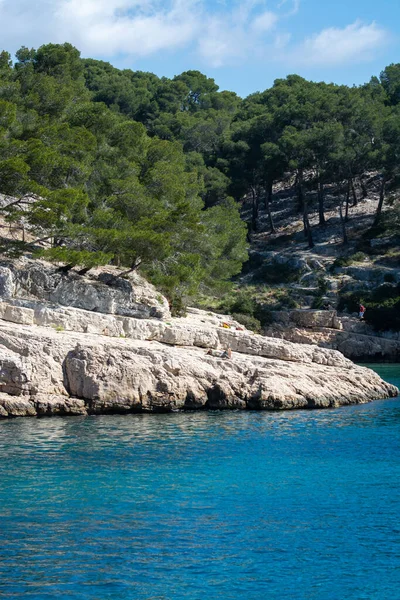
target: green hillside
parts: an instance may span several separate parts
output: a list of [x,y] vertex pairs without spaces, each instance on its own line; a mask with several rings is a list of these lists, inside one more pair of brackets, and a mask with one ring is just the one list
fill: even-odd
[[[220,298],[234,276],[239,276],[250,252],[260,255],[273,247],[288,248],[295,239],[312,251],[334,226],[337,256],[350,256],[356,241],[368,256],[371,238],[396,238],[399,225],[398,187],[400,159],[400,65],[391,65],[365,85],[351,88],[332,84],[309,82],[294,74],[275,82],[272,88],[241,99],[234,92],[219,91],[215,81],[196,71],[188,71],[170,79],[149,73],[115,69],[110,63],[81,58],[78,50],[69,44],[50,44],[37,49],[20,48],[14,62],[5,50],[0,55],[0,134],[1,252],[9,257],[28,252],[85,271],[98,264],[115,264],[123,272],[139,268],[168,296],[177,311],[187,297]],[[259,274],[262,285],[277,285],[273,267],[268,260]],[[363,219],[363,204],[367,198],[374,200],[362,227],[353,227]],[[385,307],[396,311],[398,298]],[[248,262],[244,275],[255,266]],[[242,275],[240,287],[249,284]],[[248,294],[259,294],[252,286]]]

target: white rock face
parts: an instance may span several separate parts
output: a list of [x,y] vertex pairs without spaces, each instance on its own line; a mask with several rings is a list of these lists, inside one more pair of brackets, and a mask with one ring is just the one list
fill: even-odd
[[[116,281],[112,274],[100,271],[95,282],[74,275],[66,277],[47,267],[33,261],[23,261],[21,266],[10,265],[9,272],[1,271],[8,283],[0,303],[0,417],[95,414],[113,412],[162,412],[198,409],[238,409],[277,410],[301,408],[324,408],[394,396],[399,392],[396,388],[384,382],[372,371],[356,366],[339,352],[309,344],[299,344],[254,334],[225,316],[190,308],[187,318],[171,318],[162,298],[156,298],[155,289],[144,285],[141,292],[134,291],[132,282]],[[165,310],[165,318],[143,318],[154,312]],[[331,326],[335,326],[335,315],[324,314]],[[229,348],[233,351],[230,359],[220,356]],[[321,317],[309,315],[314,325],[321,322]],[[299,315],[298,322],[302,323],[306,317]],[[87,311],[83,306],[97,309]]]
[[14,296],[15,290],[15,283],[13,275],[11,269],[4,266],[0,266],[0,298],[10,298]]
[[[274,410],[301,408],[323,408],[353,403],[359,403],[396,395],[397,389],[381,380],[374,372],[354,365],[337,352],[283,342],[279,340],[267,339],[244,332],[217,331],[220,341],[238,344],[230,360],[207,355],[205,349],[193,346],[171,345],[150,340],[113,338],[95,334],[58,331],[48,327],[18,325],[0,321],[0,417],[16,416],[92,414],[112,412],[166,412],[175,410],[236,408],[241,409]],[[266,358],[255,354],[260,349],[270,357]],[[172,328],[171,339],[178,339],[178,333]]]
[[400,361],[400,332],[383,332],[379,335],[364,321],[360,322],[358,318],[346,317],[337,317],[336,311],[299,311],[274,312],[275,322],[264,330],[264,334],[268,337],[289,341],[297,344],[318,345],[321,349],[324,348],[337,350],[354,361],[383,360]]
[[118,278],[116,270],[103,268],[91,271],[89,275],[82,276],[73,271],[65,275],[47,262],[23,258],[17,261],[3,261],[0,265],[0,298],[5,299],[17,298],[37,300],[70,307],[74,307],[105,314],[114,314],[144,318],[168,318],[170,314],[167,300],[155,290],[155,288],[135,272],[127,279]]

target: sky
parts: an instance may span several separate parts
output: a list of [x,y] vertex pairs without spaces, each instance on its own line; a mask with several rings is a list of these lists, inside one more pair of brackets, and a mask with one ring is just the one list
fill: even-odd
[[105,60],[117,67],[153,72],[160,76],[172,77],[186,70],[197,69],[214,79],[220,88],[234,91],[243,97],[270,87],[275,79],[296,73],[308,79],[352,85],[364,83],[390,63],[400,62],[400,0],[34,0],[0,0],[0,48],[13,53],[22,46],[38,48],[41,44],[70,42],[80,50],[83,56]]

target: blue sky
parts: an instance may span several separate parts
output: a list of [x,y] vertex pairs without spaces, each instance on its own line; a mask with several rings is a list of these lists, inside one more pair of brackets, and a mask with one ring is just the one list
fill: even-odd
[[369,80],[371,75],[378,74],[388,64],[400,61],[400,0],[281,0],[34,0],[0,0],[1,47],[13,53],[21,46],[36,47],[46,43],[69,41],[81,50],[83,56],[104,59],[118,67],[149,71],[170,77],[189,69],[197,69],[214,78],[221,89],[233,90],[242,96],[271,86],[274,80],[290,73],[297,73],[309,79],[350,84],[359,84]]

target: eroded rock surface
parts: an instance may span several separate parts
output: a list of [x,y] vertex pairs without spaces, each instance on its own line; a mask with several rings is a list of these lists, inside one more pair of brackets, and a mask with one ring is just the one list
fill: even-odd
[[[207,355],[203,347],[171,345],[151,340],[108,337],[91,333],[59,332],[49,327],[18,325],[0,320],[0,417],[46,415],[56,414],[63,415],[140,412],[167,412],[177,410],[206,409],[241,409],[274,410],[302,408],[324,408],[368,401],[397,395],[397,389],[381,380],[374,372],[354,365],[337,352],[293,344],[240,332],[221,331],[230,343],[236,339],[237,347],[230,360]],[[255,355],[261,347],[267,357]]]
[[383,332],[379,334],[372,329],[368,324],[353,317],[338,317],[335,311],[305,310],[274,312],[274,323],[263,331],[267,337],[289,341],[298,344],[314,344],[324,348],[337,350],[349,359],[357,361],[383,361],[400,362],[400,332]]
[[124,315],[139,318],[166,318],[170,316],[168,304],[165,298],[156,291],[154,287],[135,272],[127,279],[117,277],[115,270],[103,268],[91,271],[89,275],[83,276],[73,271],[66,274],[47,262],[23,258],[17,261],[0,261],[0,297],[4,299],[35,299],[40,301],[79,308],[100,313]]
[[[171,318],[166,301],[148,284],[139,285],[138,280],[115,280],[115,275],[104,270],[97,273],[93,281],[75,274],[63,275],[50,265],[24,259],[0,267],[0,417],[97,414],[101,413],[154,412],[201,409],[237,409],[278,410],[304,408],[324,408],[368,401],[397,395],[399,390],[383,381],[372,371],[356,366],[336,350],[256,335],[225,316],[190,308],[186,318]],[[334,314],[305,315],[300,312],[295,318],[298,328],[311,319],[314,329],[326,323],[338,333],[343,333]],[[232,358],[222,358],[223,350],[232,349]],[[158,318],[149,318],[155,313]]]

